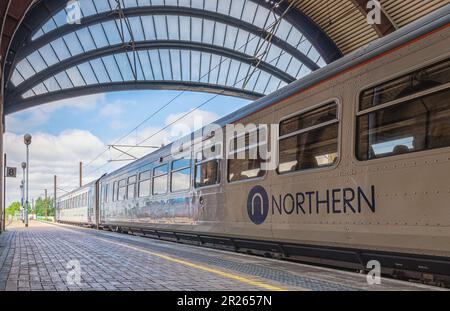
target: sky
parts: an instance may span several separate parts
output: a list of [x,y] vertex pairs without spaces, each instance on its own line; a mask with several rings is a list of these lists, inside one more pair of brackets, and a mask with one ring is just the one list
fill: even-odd
[[[8,178],[6,184],[6,206],[15,201],[20,201],[20,184],[22,177],[21,163],[25,161],[26,151],[23,139],[24,133],[30,133],[33,137],[30,149],[29,200],[43,197],[46,188],[53,197],[53,176],[58,175],[58,196],[76,188],[78,184],[78,169],[80,160],[84,163],[84,184],[102,175],[129,163],[124,161],[108,162],[112,159],[123,159],[127,157],[113,150],[109,150],[107,145],[115,143],[133,145],[146,140],[142,145],[157,145],[166,144],[180,136],[180,125],[193,129],[195,121],[202,120],[202,124],[208,124],[250,103],[248,100],[225,96],[203,93],[156,90],[148,91],[133,91],[96,94],[49,103],[6,116],[6,130],[4,136],[4,151],[7,155],[7,166],[18,168],[18,178]],[[148,153],[153,149],[135,148],[129,152],[138,158]],[[136,130],[134,128],[172,100],[173,101],[143,124]],[[199,109],[178,120],[199,105],[212,98],[214,98]],[[160,130],[171,123],[175,123],[162,131]],[[117,141],[132,130],[129,136]]]

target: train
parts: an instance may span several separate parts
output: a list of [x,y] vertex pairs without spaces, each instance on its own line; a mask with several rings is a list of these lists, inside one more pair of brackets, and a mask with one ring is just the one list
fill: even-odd
[[[140,235],[172,241],[328,266],[369,272],[374,261],[380,264],[382,274],[436,284],[450,284],[450,4],[433,13],[361,48],[293,83],[242,108],[215,122],[215,131],[205,131],[206,126],[80,188],[57,199],[56,218],[58,222]],[[256,126],[240,135],[226,135],[218,140],[218,131],[237,124]],[[276,168],[268,168],[267,161],[277,158]],[[267,151],[267,155],[261,155],[260,148]],[[253,143],[252,136],[259,138]]]

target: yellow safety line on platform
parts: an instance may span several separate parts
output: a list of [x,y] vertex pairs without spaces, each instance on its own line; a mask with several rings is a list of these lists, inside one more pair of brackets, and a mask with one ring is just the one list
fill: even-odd
[[220,276],[235,280],[271,291],[286,291],[286,289],[261,282],[230,273],[219,270],[205,266],[180,259],[174,258],[169,256],[139,248],[127,245],[122,243],[101,238],[95,237],[97,239],[116,245],[120,245],[127,248],[146,253],[173,262],[180,264],[197,269],[220,275]]

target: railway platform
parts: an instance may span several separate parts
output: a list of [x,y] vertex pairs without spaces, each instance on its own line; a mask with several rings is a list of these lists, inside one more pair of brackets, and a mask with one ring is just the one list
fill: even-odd
[[368,285],[365,275],[356,273],[217,250],[157,240],[141,237],[64,225],[32,221],[27,229],[22,224],[10,226],[6,232],[0,235],[0,290],[13,291],[138,291],[172,290],[195,291],[235,291],[260,290],[327,291],[438,290],[444,289],[425,285],[383,278],[380,285]]

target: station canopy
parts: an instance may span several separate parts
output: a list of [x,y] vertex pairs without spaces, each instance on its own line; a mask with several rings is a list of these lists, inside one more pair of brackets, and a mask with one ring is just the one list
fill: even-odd
[[98,92],[141,89],[167,89],[201,91],[255,99],[270,93],[322,67],[341,56],[341,52],[319,27],[287,1],[245,0],[81,0],[77,2],[54,1],[48,0],[39,2],[31,8],[15,36],[6,68],[5,114],[51,101]]

